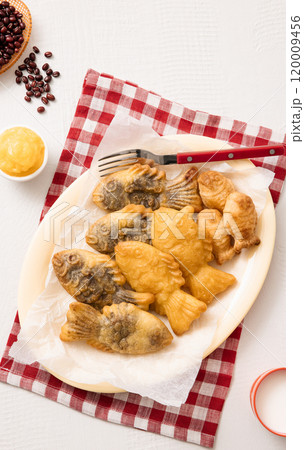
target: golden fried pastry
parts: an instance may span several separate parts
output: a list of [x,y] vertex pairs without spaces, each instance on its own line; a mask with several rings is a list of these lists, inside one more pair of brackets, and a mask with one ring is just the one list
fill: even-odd
[[179,289],[185,282],[179,269],[179,265],[171,255],[162,252],[150,245],[144,243],[132,241],[118,243],[115,249],[116,260],[119,267],[131,286],[138,292],[152,292],[155,296],[155,302],[154,306],[157,313],[167,316],[174,333],[180,335],[187,331],[194,320],[200,316],[207,308],[204,302],[199,301],[191,295]]
[[247,248],[260,243],[260,239],[256,236],[255,231],[257,223],[257,214],[254,203],[250,197],[242,193],[234,192],[228,196],[225,206],[223,215],[224,219],[225,227],[229,229],[231,234],[234,238],[234,249],[236,253],[240,253],[243,248]]
[[127,282],[114,260],[107,255],[97,254],[84,250],[76,249],[60,251],[54,255],[52,259],[53,268],[56,275],[61,284],[67,292],[80,302],[90,304],[100,310],[106,305],[110,305],[114,303],[128,302],[133,303],[145,310],[149,310],[149,306],[154,300],[152,293],[139,293],[128,290],[122,286]]
[[222,174],[218,172],[214,171],[208,171],[200,174],[198,178],[199,193],[204,204],[206,208],[217,209],[221,212],[223,211],[227,198],[229,194],[235,191],[234,185],[231,180],[227,178]]
[[193,167],[189,169],[174,180],[167,181],[165,172],[155,167],[151,167],[147,164],[143,165],[138,163],[125,170],[119,171],[104,177],[94,190],[93,195],[93,200],[98,207],[110,211],[117,211],[129,204],[141,204],[148,208],[157,209],[162,205],[180,209],[189,204],[193,206],[196,211],[200,211],[202,207],[201,199],[197,191],[197,169]]
[[60,339],[67,342],[76,341],[85,341],[90,345],[98,349],[108,352],[116,352],[126,354],[143,354],[157,351],[170,344],[173,338],[171,334],[163,322],[153,315],[138,308],[134,304],[122,303],[104,307],[102,313],[88,305],[77,302],[75,302],[70,305],[67,315],[67,322],[63,325],[61,330]]
[[151,243],[151,216],[152,212],[151,208],[146,208],[142,205],[135,205],[131,204],[118,211],[107,214],[94,223],[87,232],[86,239],[87,244],[96,250],[102,253],[112,253],[116,244],[120,241],[133,240],[138,240],[142,242]]
[[231,238],[225,227],[223,222],[222,215],[218,210],[214,209],[205,209],[198,214],[198,223],[200,235],[212,240],[212,250],[215,257],[216,261],[220,265],[229,260],[232,259],[235,254],[234,248],[231,242]]
[[186,285],[190,290],[193,296],[206,303],[210,303],[217,294],[224,291],[236,281],[234,276],[212,267],[206,263],[213,259],[212,250],[212,242],[211,238],[200,238],[197,224],[193,219],[193,208],[186,207],[179,211],[167,208],[161,208],[153,213],[153,237],[152,242],[153,246],[164,252],[168,253],[174,256],[180,265],[180,268],[186,281]]

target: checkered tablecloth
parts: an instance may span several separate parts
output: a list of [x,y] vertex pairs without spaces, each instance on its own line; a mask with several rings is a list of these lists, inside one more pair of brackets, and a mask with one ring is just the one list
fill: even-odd
[[[203,361],[197,377],[185,404],[178,408],[163,405],[133,393],[105,394],[96,394],[69,386],[48,373],[37,363],[29,365],[20,364],[8,356],[8,351],[17,338],[20,328],[17,314],[0,365],[0,380],[34,392],[86,414],[108,421],[156,433],[212,448],[221,413],[230,384],[242,327],[239,325],[226,341]],[[143,115],[150,120],[152,127],[161,135],[181,133],[191,133],[216,138],[237,146],[242,145],[251,146],[285,141],[285,134],[275,134],[272,130],[262,127],[254,127],[243,122],[209,114],[205,112],[191,110],[179,104],[167,100],[130,82],[124,82],[109,75],[90,70],[86,74],[81,95],[70,130],[42,211],[41,219],[65,188],[89,168],[94,154],[118,108],[126,109],[134,118],[139,118]],[[278,201],[285,177],[285,156],[254,159],[254,164],[270,169],[276,174],[270,189],[275,205]]]

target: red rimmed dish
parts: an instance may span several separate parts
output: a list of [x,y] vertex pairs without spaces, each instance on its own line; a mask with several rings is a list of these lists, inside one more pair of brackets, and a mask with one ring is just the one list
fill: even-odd
[[[259,376],[254,382],[251,388],[250,395],[250,401],[253,412],[259,421],[267,430],[276,435],[286,437],[286,424],[284,423],[286,419],[286,367],[281,367],[268,370]],[[278,418],[273,417],[276,413]]]

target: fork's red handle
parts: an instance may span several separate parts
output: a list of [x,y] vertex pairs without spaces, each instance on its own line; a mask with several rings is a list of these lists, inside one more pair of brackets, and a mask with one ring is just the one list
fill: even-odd
[[278,144],[274,145],[270,145],[251,147],[236,148],[216,150],[210,150],[202,152],[180,153],[177,154],[177,163],[180,164],[195,163],[231,160],[238,159],[248,159],[258,157],[262,157],[284,155],[286,151],[286,144]]

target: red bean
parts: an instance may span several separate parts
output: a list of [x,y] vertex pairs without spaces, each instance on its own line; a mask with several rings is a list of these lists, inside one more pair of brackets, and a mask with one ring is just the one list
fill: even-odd
[[46,51],[44,55],[47,59],[48,58],[52,57],[52,52],[48,51],[47,52]]
[[46,109],[42,106],[41,106],[37,108],[38,113],[43,113],[45,110]]

